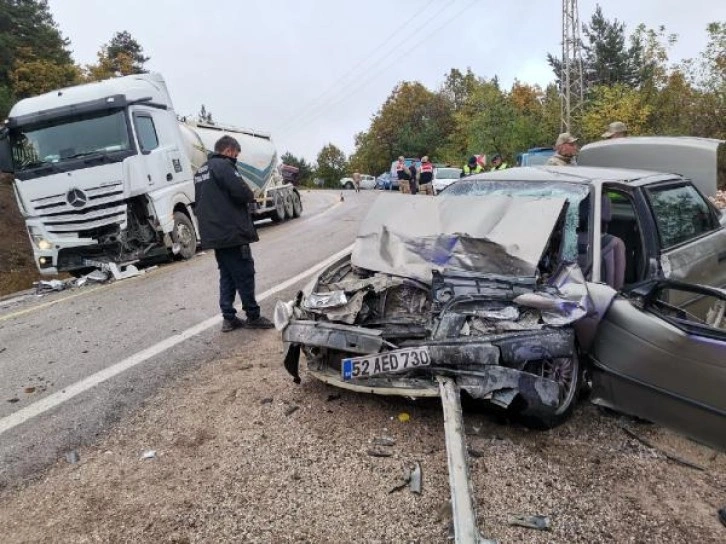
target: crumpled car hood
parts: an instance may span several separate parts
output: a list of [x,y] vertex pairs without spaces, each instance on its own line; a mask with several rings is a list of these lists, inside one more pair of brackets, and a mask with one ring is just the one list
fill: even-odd
[[533,276],[544,250],[566,202],[565,198],[541,198],[497,196],[438,197],[401,195],[380,195],[361,224],[352,253],[352,262],[354,266],[374,271],[413,278],[431,285],[433,271],[453,270],[514,276]]

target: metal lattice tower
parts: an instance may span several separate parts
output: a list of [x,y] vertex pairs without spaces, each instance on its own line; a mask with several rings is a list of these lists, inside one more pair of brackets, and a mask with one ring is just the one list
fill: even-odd
[[577,0],[562,0],[562,59],[560,83],[561,103],[561,132],[567,132],[571,131],[571,116],[584,103],[584,87],[583,64],[582,60],[579,13],[577,4]]

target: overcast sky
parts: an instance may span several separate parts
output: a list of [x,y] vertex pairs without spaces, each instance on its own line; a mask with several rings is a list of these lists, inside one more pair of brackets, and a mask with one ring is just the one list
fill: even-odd
[[[515,80],[545,85],[553,78],[545,59],[547,51],[558,55],[561,47],[561,0],[304,0],[276,0],[209,2],[194,0],[126,0],[118,2],[79,0],[49,0],[50,9],[64,36],[70,39],[75,61],[85,65],[95,61],[98,49],[117,31],[128,30],[139,42],[150,59],[147,68],[164,74],[178,114],[195,114],[203,103],[217,121],[271,132],[281,155],[285,150],[313,161],[321,147],[331,141],[347,154],[353,151],[353,135],[368,128],[370,120],[399,80],[418,80],[434,91],[439,88],[450,68],[471,69],[479,76],[498,76],[507,88]],[[664,24],[669,32],[678,33],[679,41],[670,54],[673,61],[696,56],[705,46],[707,22],[726,19],[726,0],[600,0],[606,18],[623,20],[630,32],[641,22],[652,28]],[[587,22],[595,9],[596,0],[579,0],[580,20]]]

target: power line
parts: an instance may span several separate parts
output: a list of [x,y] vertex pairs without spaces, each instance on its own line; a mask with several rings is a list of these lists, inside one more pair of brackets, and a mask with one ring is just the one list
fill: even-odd
[[331,84],[328,88],[315,98],[306,106],[301,110],[294,113],[281,123],[279,127],[283,127],[295,122],[296,118],[307,114],[309,110],[317,108],[329,92],[335,90],[339,90],[338,84],[344,81],[358,69],[362,65],[371,60],[372,56],[389,43],[392,39],[400,36],[398,30],[401,26],[405,27],[437,0],[430,0],[422,9],[415,12],[403,25],[397,25],[395,30],[381,43],[366,55],[352,68]]
[[[367,87],[382,73],[419,46],[428,39],[430,38],[430,33],[418,41],[414,43],[412,47],[403,52],[398,58],[393,59],[393,62],[387,64],[376,72],[375,75],[367,78],[365,83],[357,85],[353,91],[341,97],[334,102],[325,104],[325,109],[306,119],[303,124],[296,123],[292,124],[290,128],[282,131],[288,136],[297,132],[335,107],[346,101],[349,98]],[[431,34],[439,31],[452,22],[468,9],[475,4],[477,0],[474,0],[466,5],[460,10],[440,24]]]
[[[318,118],[320,113],[327,111],[330,105],[330,101],[339,102],[341,97],[344,101],[348,96],[355,94],[356,90],[361,87],[359,80],[370,80],[364,71],[357,79],[337,89],[338,98],[334,95],[327,101],[318,105],[292,122],[282,126],[279,130],[283,132],[293,129],[298,130],[301,126],[305,126],[312,120]],[[378,63],[382,62],[393,55],[397,53],[400,47],[411,41],[404,37],[404,41],[398,44],[385,55],[376,61]],[[432,14],[423,24],[425,25],[437,18],[437,16],[456,0],[452,0]],[[395,63],[402,56],[409,52],[414,48],[409,48],[405,53],[394,60]],[[415,44],[418,45],[430,37],[430,34]],[[375,67],[370,67],[368,71],[373,70]]]

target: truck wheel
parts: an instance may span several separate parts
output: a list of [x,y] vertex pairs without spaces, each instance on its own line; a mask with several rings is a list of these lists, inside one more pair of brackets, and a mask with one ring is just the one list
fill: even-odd
[[179,250],[177,254],[184,260],[190,259],[195,255],[197,246],[197,237],[192,223],[188,216],[182,212],[178,211],[174,213],[174,229],[171,235],[174,244],[178,244]]
[[292,197],[293,205],[293,217],[300,217],[303,208],[300,196],[298,192],[293,191]]
[[275,193],[274,200],[274,204],[275,208],[271,214],[271,217],[274,222],[280,222],[284,221],[286,216],[285,211],[285,199],[279,191]]
[[284,198],[285,218],[290,219],[294,217],[294,207],[291,193],[287,193]]

